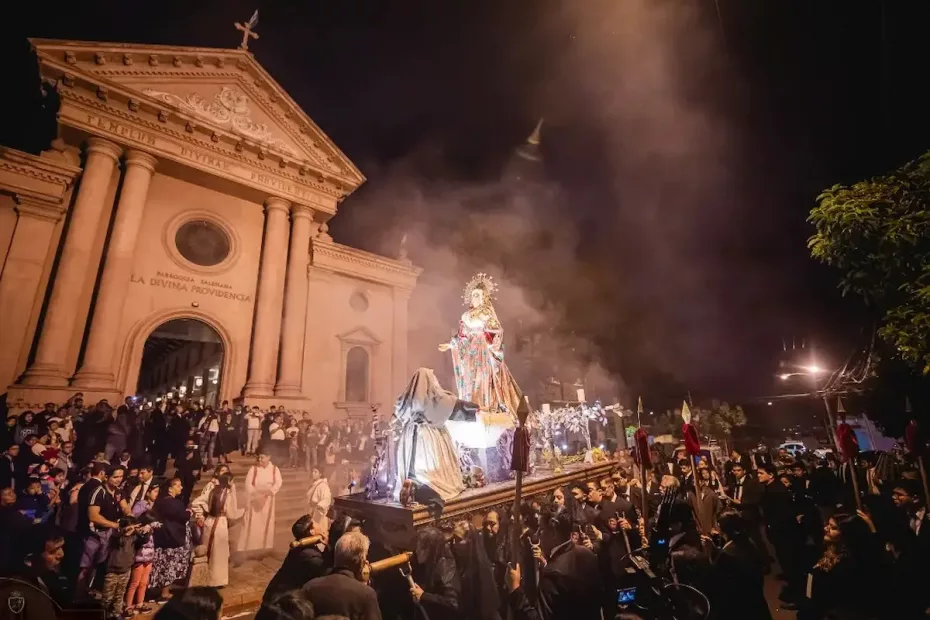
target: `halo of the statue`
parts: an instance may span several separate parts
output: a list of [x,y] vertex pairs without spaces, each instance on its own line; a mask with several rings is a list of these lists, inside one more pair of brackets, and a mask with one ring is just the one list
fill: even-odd
[[465,305],[469,305],[471,300],[471,294],[477,288],[483,290],[488,301],[493,301],[499,288],[493,277],[485,273],[481,272],[472,277],[467,283],[463,292],[463,301]]

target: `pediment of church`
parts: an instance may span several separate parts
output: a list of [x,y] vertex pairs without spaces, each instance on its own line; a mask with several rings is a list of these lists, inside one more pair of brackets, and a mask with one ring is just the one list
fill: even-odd
[[43,78],[62,84],[67,88],[88,90],[96,97],[98,106],[122,106],[121,113],[149,114],[157,122],[181,127],[192,137],[241,154],[254,153],[258,161],[274,164],[284,172],[294,171],[321,184],[328,183],[336,187],[342,198],[364,182],[364,176],[246,50],[236,50],[45,40],[31,40],[39,58]]
[[358,326],[337,336],[338,339],[347,344],[355,344],[368,345],[372,346],[381,344],[383,342],[370,330],[364,326]]

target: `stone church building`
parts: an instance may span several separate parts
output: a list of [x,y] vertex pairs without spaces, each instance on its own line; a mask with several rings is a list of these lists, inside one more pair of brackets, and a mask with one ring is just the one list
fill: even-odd
[[308,410],[317,419],[367,415],[378,405],[385,416],[411,373],[407,357],[407,304],[420,272],[404,258],[390,259],[333,242],[327,224],[344,200],[366,179],[246,50],[33,40],[43,83],[52,85],[60,100],[57,140],[38,156],[0,146],[0,375],[8,408],[14,411],[46,402],[62,403],[78,391],[91,403],[105,397],[113,404],[130,394],[152,401],[171,396],[193,397],[215,405],[225,400]]

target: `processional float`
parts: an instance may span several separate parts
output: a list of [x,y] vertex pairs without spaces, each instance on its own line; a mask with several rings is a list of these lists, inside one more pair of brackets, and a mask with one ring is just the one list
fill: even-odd
[[461,315],[457,332],[438,348],[451,353],[457,393],[443,389],[431,368],[419,368],[397,400],[389,428],[376,439],[377,457],[363,491],[335,498],[334,509],[367,521],[366,531],[374,540],[396,549],[411,549],[416,529],[427,525],[451,526],[456,520],[479,520],[492,508],[504,516],[512,511],[519,518],[519,498],[543,496],[574,481],[593,479],[610,473],[611,462],[557,464],[548,468],[539,463],[532,472],[528,403],[504,361],[504,332],[492,303],[498,286],[489,275],[480,272],[467,283],[462,296],[467,308]]

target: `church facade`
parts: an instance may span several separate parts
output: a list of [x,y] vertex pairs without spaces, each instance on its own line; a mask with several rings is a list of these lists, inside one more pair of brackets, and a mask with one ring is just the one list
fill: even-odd
[[215,405],[225,400],[306,410],[319,419],[365,414],[380,405],[384,415],[408,378],[407,305],[420,271],[403,258],[389,259],[333,242],[327,224],[345,198],[364,182],[364,176],[244,49],[235,50],[34,40],[42,81],[53,86],[60,100],[57,140],[40,157],[0,147],[0,302],[0,375],[11,411],[46,402],[61,402],[81,391],[86,403],[138,394],[147,399],[198,394]]

